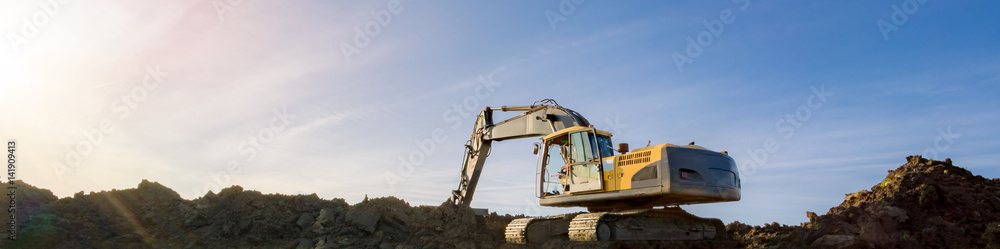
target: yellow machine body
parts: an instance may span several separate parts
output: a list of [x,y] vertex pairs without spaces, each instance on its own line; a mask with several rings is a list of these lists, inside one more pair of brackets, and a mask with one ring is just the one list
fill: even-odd
[[[592,128],[577,126],[558,131],[542,138],[537,171],[539,178],[539,196],[541,205],[562,207],[579,206],[594,210],[613,210],[687,204],[734,201],[740,200],[740,182],[735,163],[728,155],[695,145],[682,145],[664,144],[654,145],[615,155],[610,148],[610,133]],[[562,160],[554,158],[557,149]]]

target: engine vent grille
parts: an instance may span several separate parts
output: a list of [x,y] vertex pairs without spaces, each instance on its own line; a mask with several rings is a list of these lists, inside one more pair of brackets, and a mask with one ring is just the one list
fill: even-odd
[[619,160],[617,160],[616,165],[617,167],[623,166],[642,163],[646,163],[650,162],[651,154],[652,151],[647,150],[642,152],[628,154],[620,156]]
[[657,179],[657,165],[649,165],[644,167],[640,170],[632,177],[631,182],[635,182],[654,179]]

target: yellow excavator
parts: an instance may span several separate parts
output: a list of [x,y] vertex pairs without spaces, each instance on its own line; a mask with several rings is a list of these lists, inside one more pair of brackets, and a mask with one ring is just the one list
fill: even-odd
[[[538,156],[536,168],[536,195],[541,206],[560,207],[586,207],[590,212],[516,219],[508,224],[505,233],[507,242],[521,244],[539,242],[560,237],[580,241],[647,240],[695,240],[714,239],[726,236],[724,226],[719,219],[701,218],[681,210],[677,205],[737,201],[741,199],[741,186],[739,174],[734,161],[725,151],[716,152],[691,143],[687,145],[658,144],[629,151],[628,144],[618,144],[617,150],[612,146],[611,133],[597,129],[579,113],[558,105],[554,100],[546,99],[527,106],[505,106],[498,108],[487,107],[478,115],[471,138],[467,143],[459,184],[449,201],[455,204],[468,206],[471,202],[481,173],[494,141],[524,138],[541,137],[541,141],[534,144],[533,152]],[[495,110],[524,113],[495,124],[492,114]]]

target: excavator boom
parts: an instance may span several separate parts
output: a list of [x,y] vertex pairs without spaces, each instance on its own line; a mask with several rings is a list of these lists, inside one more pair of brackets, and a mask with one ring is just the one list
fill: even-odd
[[[489,154],[493,141],[497,141],[544,136],[566,128],[577,126],[590,126],[590,122],[576,112],[560,106],[554,100],[546,99],[529,106],[505,106],[498,108],[486,107],[478,116],[471,136],[466,145],[459,184],[458,188],[452,192],[451,200],[454,204],[467,206],[472,201],[479,178],[485,162]],[[493,113],[497,110],[505,112],[510,111],[524,111],[524,113],[498,123],[493,122]]]

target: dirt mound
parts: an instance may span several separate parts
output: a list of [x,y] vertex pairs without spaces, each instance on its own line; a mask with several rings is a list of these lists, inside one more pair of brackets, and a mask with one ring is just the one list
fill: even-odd
[[16,241],[0,240],[0,248],[499,248],[503,243],[503,226],[516,217],[496,215],[476,216],[470,208],[446,204],[436,207],[414,207],[395,197],[368,199],[351,206],[342,199],[324,200],[315,195],[264,195],[257,191],[246,191],[236,185],[191,201],[185,200],[172,190],[154,182],[143,181],[136,189],[105,191],[87,194],[80,193],[68,198],[58,199],[49,191],[18,182],[18,223],[20,235]]
[[523,216],[498,215],[476,216],[470,208],[449,205],[414,207],[395,197],[367,199],[351,206],[342,199],[324,200],[315,195],[267,195],[235,186],[192,200],[184,200],[174,191],[156,182],[142,181],[137,188],[76,194],[72,197],[58,199],[49,191],[18,182],[17,211],[18,241],[0,240],[0,248],[532,248],[900,248],[1000,248],[1000,179],[986,179],[954,165],[949,161],[935,161],[911,155],[906,164],[890,172],[883,182],[867,190],[847,195],[843,203],[823,215],[807,213],[810,222],[795,226],[772,224],[752,227],[735,221],[727,226],[729,238],[707,241],[666,241],[577,243],[562,239],[526,246],[503,243],[504,226],[512,220]]
[[797,226],[784,226],[777,223],[753,227],[737,222],[726,226],[732,236],[738,239],[742,246],[753,248],[1000,248],[1000,179],[987,179],[953,165],[950,159],[943,161],[928,160],[918,156],[909,156],[905,165],[890,171],[884,181],[868,190],[846,195],[843,203],[823,215],[807,212],[810,222]]

